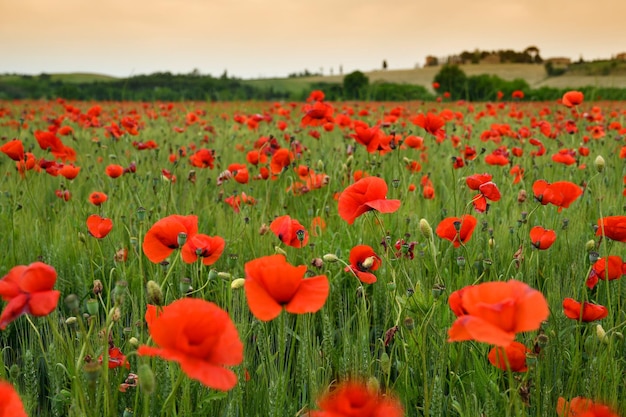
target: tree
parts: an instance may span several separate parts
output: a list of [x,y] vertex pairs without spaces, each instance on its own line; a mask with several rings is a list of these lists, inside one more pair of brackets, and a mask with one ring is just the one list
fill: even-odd
[[467,75],[462,71],[458,65],[444,65],[439,72],[435,75],[434,82],[439,83],[440,87],[438,91],[449,92],[453,99],[465,98],[467,90]]
[[354,71],[344,77],[343,82],[343,87],[345,98],[350,99],[359,99],[364,98],[365,91],[369,84],[369,78],[365,74],[360,71]]

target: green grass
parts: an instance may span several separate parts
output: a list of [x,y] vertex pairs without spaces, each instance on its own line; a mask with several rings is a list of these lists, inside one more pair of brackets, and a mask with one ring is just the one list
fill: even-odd
[[[46,317],[20,317],[0,333],[0,377],[15,385],[30,416],[122,416],[127,408],[136,416],[296,416],[317,408],[316,398],[336,381],[352,376],[375,380],[382,390],[397,395],[409,416],[554,416],[557,399],[583,396],[609,403],[624,415],[626,357],[624,299],[626,281],[601,281],[593,292],[584,286],[590,263],[586,243],[593,239],[600,256],[621,255],[624,243],[596,238],[593,226],[601,216],[623,214],[623,163],[618,132],[607,129],[604,139],[585,141],[586,128],[596,123],[577,117],[578,134],[559,133],[554,140],[544,137],[531,118],[541,118],[559,127],[561,113],[573,119],[571,112],[552,103],[506,103],[499,106],[404,103],[399,120],[382,128],[387,134],[424,136],[425,150],[398,148],[385,154],[369,153],[349,136],[353,129],[300,127],[302,102],[281,117],[273,103],[180,103],[169,106],[159,103],[101,103],[100,126],[87,126],[57,102],[1,103],[13,111],[0,120],[0,136],[19,138],[39,158],[54,159],[50,153],[39,149],[32,132],[49,127],[47,121],[65,114],[62,124],[74,127],[74,134],[61,140],[76,150],[81,173],[73,181],[30,170],[21,178],[10,159],[0,154],[0,245],[0,275],[15,267],[40,260],[56,268],[61,296],[57,309]],[[153,345],[144,320],[147,305],[146,284],[149,279],[161,283],[165,305],[184,296],[190,285],[193,297],[210,300],[229,312],[244,345],[243,364],[231,367],[239,377],[236,387],[226,393],[210,389],[187,377],[174,362],[135,355],[138,345]],[[447,304],[449,294],[468,285],[515,278],[542,292],[550,307],[550,316],[540,329],[519,334],[516,339],[534,351],[526,374],[501,371],[486,361],[490,345],[473,341],[448,343],[448,330],[456,318]],[[249,312],[244,289],[231,290],[232,279],[245,277],[245,262],[282,251],[292,265],[306,265],[310,275],[327,275],[331,289],[324,307],[314,314],[294,315],[284,312],[272,322],[261,322]],[[175,250],[167,265],[153,264],[141,253],[145,233],[158,220],[171,214],[198,215],[200,233],[223,236],[227,248],[215,265],[184,264]],[[289,168],[273,180],[217,183],[217,177],[232,163],[242,163],[258,138],[272,136],[284,147],[296,140],[306,147],[292,165],[305,165],[330,177],[329,184],[299,196],[285,190],[300,178]],[[384,178],[389,186],[387,198],[402,200],[398,212],[387,214],[367,212],[349,226],[338,214],[334,195],[350,184],[357,169]],[[272,232],[262,232],[275,217],[288,214],[308,228],[313,218],[320,215],[328,226],[303,249],[284,246]],[[458,249],[436,235],[431,241],[419,230],[420,219],[426,219],[434,230],[441,219],[466,213],[474,214],[479,222],[471,239]],[[563,211],[533,200],[531,187],[536,179],[563,180],[586,185],[584,195]],[[375,284],[365,285],[344,270],[352,246],[367,243],[383,258]],[[470,202],[475,193],[464,184],[466,175],[489,172],[503,195],[485,214],[474,213]],[[409,120],[418,113],[446,108],[463,116],[444,125],[448,136],[459,135],[460,147],[448,139],[440,143]],[[609,316],[598,323],[580,323],[564,317],[561,305],[565,297],[595,301],[609,308]],[[515,185],[509,167],[487,166],[483,156],[502,146],[522,146],[525,156],[511,160],[526,170],[523,181]],[[480,133],[506,123],[515,131],[526,126],[548,149],[543,157],[531,157],[528,139],[503,135],[498,141],[480,142]],[[369,116],[350,116],[372,125],[382,120],[397,103],[334,103],[336,114],[345,106],[357,111],[368,108]],[[533,250],[527,233],[534,224],[557,230],[557,242],[547,251]],[[119,385],[142,366],[149,368],[157,381],[152,392],[136,387],[120,393]],[[139,135],[110,139],[104,127],[136,114],[140,122]],[[93,212],[112,219],[114,229],[101,241],[88,235],[85,220]],[[549,157],[563,147],[576,149],[584,143],[591,153],[570,167],[555,163]],[[121,348],[131,364],[130,369],[99,366],[96,359],[106,353],[110,343]],[[190,166],[192,147],[214,149],[217,160],[214,170]],[[622,120],[623,103],[583,103],[581,113],[599,105],[607,122]],[[236,213],[224,201],[226,197],[244,192],[258,201]],[[232,120],[234,115],[272,114],[272,122],[260,122],[256,130]],[[451,157],[460,157],[465,145],[475,147],[480,155],[458,170],[452,168]],[[112,180],[103,171],[110,162],[128,167],[134,161],[137,171]],[[437,193],[433,200],[423,199],[419,180],[428,173]],[[413,259],[396,253],[394,245],[399,239],[415,243]],[[176,134],[172,128],[185,126],[185,115],[197,109],[201,121]],[[92,191],[105,192],[110,199],[99,208],[87,201]],[[31,113],[27,128],[18,131],[7,121]],[[314,268],[311,261],[334,253],[341,261]],[[155,140],[159,149],[138,151],[131,142]],[[405,158],[421,162],[421,172],[413,173],[405,168]],[[598,154],[606,159],[606,169],[599,174],[592,163]],[[55,196],[55,190],[65,188],[73,194],[67,203]],[[128,250],[127,262],[114,261],[114,254],[123,247]],[[160,173],[164,167],[177,176],[175,182],[165,180]],[[94,103],[71,103],[85,114]],[[93,294],[93,280],[102,281],[103,293]],[[599,323],[608,333],[604,342],[595,333]],[[78,296],[77,307],[63,302],[71,294]],[[87,311],[87,300],[96,299],[97,311]],[[322,132],[319,140],[307,135],[312,128]],[[523,259],[518,266],[513,257],[521,247]],[[280,119],[288,123],[284,133],[275,126]],[[397,325],[395,336],[386,342],[385,334]],[[521,189],[530,195],[524,202],[517,199]],[[523,112],[521,118],[510,117],[512,109]],[[249,166],[251,177],[258,175],[259,167]],[[173,401],[162,409],[173,390]]]

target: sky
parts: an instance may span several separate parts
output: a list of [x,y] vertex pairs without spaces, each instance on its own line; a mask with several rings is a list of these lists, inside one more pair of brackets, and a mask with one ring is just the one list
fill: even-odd
[[626,2],[621,0],[429,0],[104,0],[0,0],[0,73],[38,74],[42,73],[87,72],[122,77],[168,71],[176,74],[196,71],[217,77],[224,73],[239,78],[262,78],[283,77],[306,70],[327,75],[380,69],[384,59],[390,69],[411,69],[424,64],[427,55],[442,56],[457,54],[463,51],[511,49],[522,52],[528,46],[538,46],[541,57],[568,57],[574,60],[606,59],[626,51],[626,32],[623,21],[626,11]]

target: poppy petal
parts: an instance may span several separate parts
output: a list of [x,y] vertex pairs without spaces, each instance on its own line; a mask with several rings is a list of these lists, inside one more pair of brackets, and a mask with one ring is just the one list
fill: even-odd
[[279,316],[282,310],[282,306],[278,303],[275,300],[256,280],[247,278],[244,285],[246,296],[250,310],[254,316],[263,321],[270,321]]
[[321,309],[324,305],[328,297],[329,289],[329,285],[328,278],[324,275],[303,279],[296,293],[288,304],[285,305],[285,309],[289,312],[294,314],[313,313]]

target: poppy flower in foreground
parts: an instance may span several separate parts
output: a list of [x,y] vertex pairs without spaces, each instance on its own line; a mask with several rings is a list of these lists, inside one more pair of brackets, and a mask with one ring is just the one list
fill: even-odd
[[376,210],[382,213],[391,213],[397,211],[401,204],[400,200],[387,200],[386,196],[388,188],[386,183],[383,179],[373,176],[362,178],[348,187],[340,195],[338,201],[338,210],[341,217],[351,225],[358,217],[367,211]]
[[0,296],[3,300],[8,302],[0,316],[0,330],[4,330],[10,322],[25,314],[30,314],[34,316],[46,316],[56,308],[60,294],[58,290],[53,290],[57,277],[57,273],[53,267],[41,262],[36,262],[27,266],[21,265],[13,267],[0,281]]
[[611,256],[600,258],[594,263],[587,278],[586,285],[588,288],[593,289],[600,279],[603,280],[613,280],[621,278],[622,275],[626,274],[626,265],[620,256],[610,255]]
[[562,104],[569,108],[574,107],[582,103],[584,99],[584,95],[582,92],[578,91],[568,91],[563,95],[562,100]]
[[573,398],[568,402],[563,397],[559,397],[557,403],[556,412],[559,417],[619,417],[619,415],[608,406],[583,397],[577,397]]
[[15,161],[23,161],[25,156],[24,147],[22,141],[18,139],[13,139],[0,147],[0,152],[4,153],[11,159]]
[[460,217],[450,217],[446,218],[439,223],[435,231],[435,232],[440,238],[448,240],[453,243],[454,247],[458,247],[468,241],[471,237],[478,220],[473,215],[464,215]]
[[125,168],[120,165],[114,164],[110,164],[105,168],[105,172],[107,176],[114,179],[119,177],[123,175],[124,173],[124,169]]
[[569,318],[575,320],[579,320],[583,322],[589,322],[605,318],[608,314],[608,310],[605,306],[585,302],[581,303],[571,298],[564,298],[563,304],[564,314]]
[[227,312],[223,310],[213,303],[200,299],[182,298],[161,309],[149,304],[145,316],[151,338],[158,347],[140,346],[136,353],[147,356],[158,356],[163,359],[178,362],[187,376],[211,388],[224,391],[232,389],[238,383],[235,373],[224,367],[239,365],[243,359],[243,346],[236,328]]
[[93,214],[88,217],[86,222],[89,234],[94,237],[100,239],[106,237],[113,227],[112,219],[102,217],[96,214]]
[[491,349],[488,355],[488,359],[491,364],[497,368],[505,371],[509,369],[514,372],[526,372],[528,369],[526,362],[526,354],[531,351],[523,344],[515,341],[504,347],[495,347]]
[[381,259],[369,245],[357,245],[351,249],[349,259],[350,265],[345,268],[345,272],[353,272],[362,283],[371,284],[377,281],[376,276],[368,271],[374,271],[378,269],[381,263]]
[[272,231],[282,242],[291,247],[300,248],[307,245],[309,237],[307,232],[303,225],[296,220],[287,215],[276,218],[269,226]]
[[550,229],[546,229],[540,226],[534,226],[530,231],[530,241],[533,246],[537,249],[542,250],[548,249],[555,241],[557,237],[555,231]]
[[532,187],[534,197],[543,205],[550,203],[558,207],[559,212],[564,208],[568,208],[583,192],[582,188],[572,182],[566,181],[558,181],[551,184],[544,180],[536,180]]
[[183,215],[170,215],[158,221],[149,229],[144,238],[142,246],[144,253],[149,260],[154,263],[158,263],[164,260],[176,249],[180,247],[179,235],[183,233],[188,240],[197,233],[198,227],[198,217],[194,215],[181,216]]
[[399,400],[392,396],[382,394],[375,389],[360,381],[348,381],[338,385],[318,399],[319,411],[314,411],[310,412],[310,417],[399,417],[404,416],[404,410]]
[[26,413],[22,402],[18,394],[10,383],[5,381],[0,380],[0,417],[29,417]]
[[181,254],[182,258],[185,263],[193,263],[200,257],[204,265],[213,265],[221,256],[225,247],[225,242],[223,238],[219,236],[212,237],[204,234],[195,234],[187,239],[181,250]]
[[321,309],[325,303],[329,292],[329,284],[328,279],[325,275],[321,275],[305,279],[306,265],[294,266],[288,263],[283,255],[272,255],[255,259],[245,264],[245,292],[249,307],[253,315],[261,321],[270,321],[277,317],[284,307],[287,312],[296,314],[313,313]]
[[466,314],[458,316],[448,332],[450,342],[472,340],[488,343],[498,346],[505,347],[515,340],[515,334],[538,329],[549,314],[548,304],[542,293],[519,281],[510,280],[508,281],[489,282],[467,287],[462,291],[460,307]]
[[626,243],[626,216],[609,216],[598,219],[597,223],[598,227],[596,232],[596,236],[605,236],[610,239]]
[[105,193],[101,192],[94,192],[90,194],[89,199],[90,203],[94,205],[99,206],[108,200],[108,196]]

